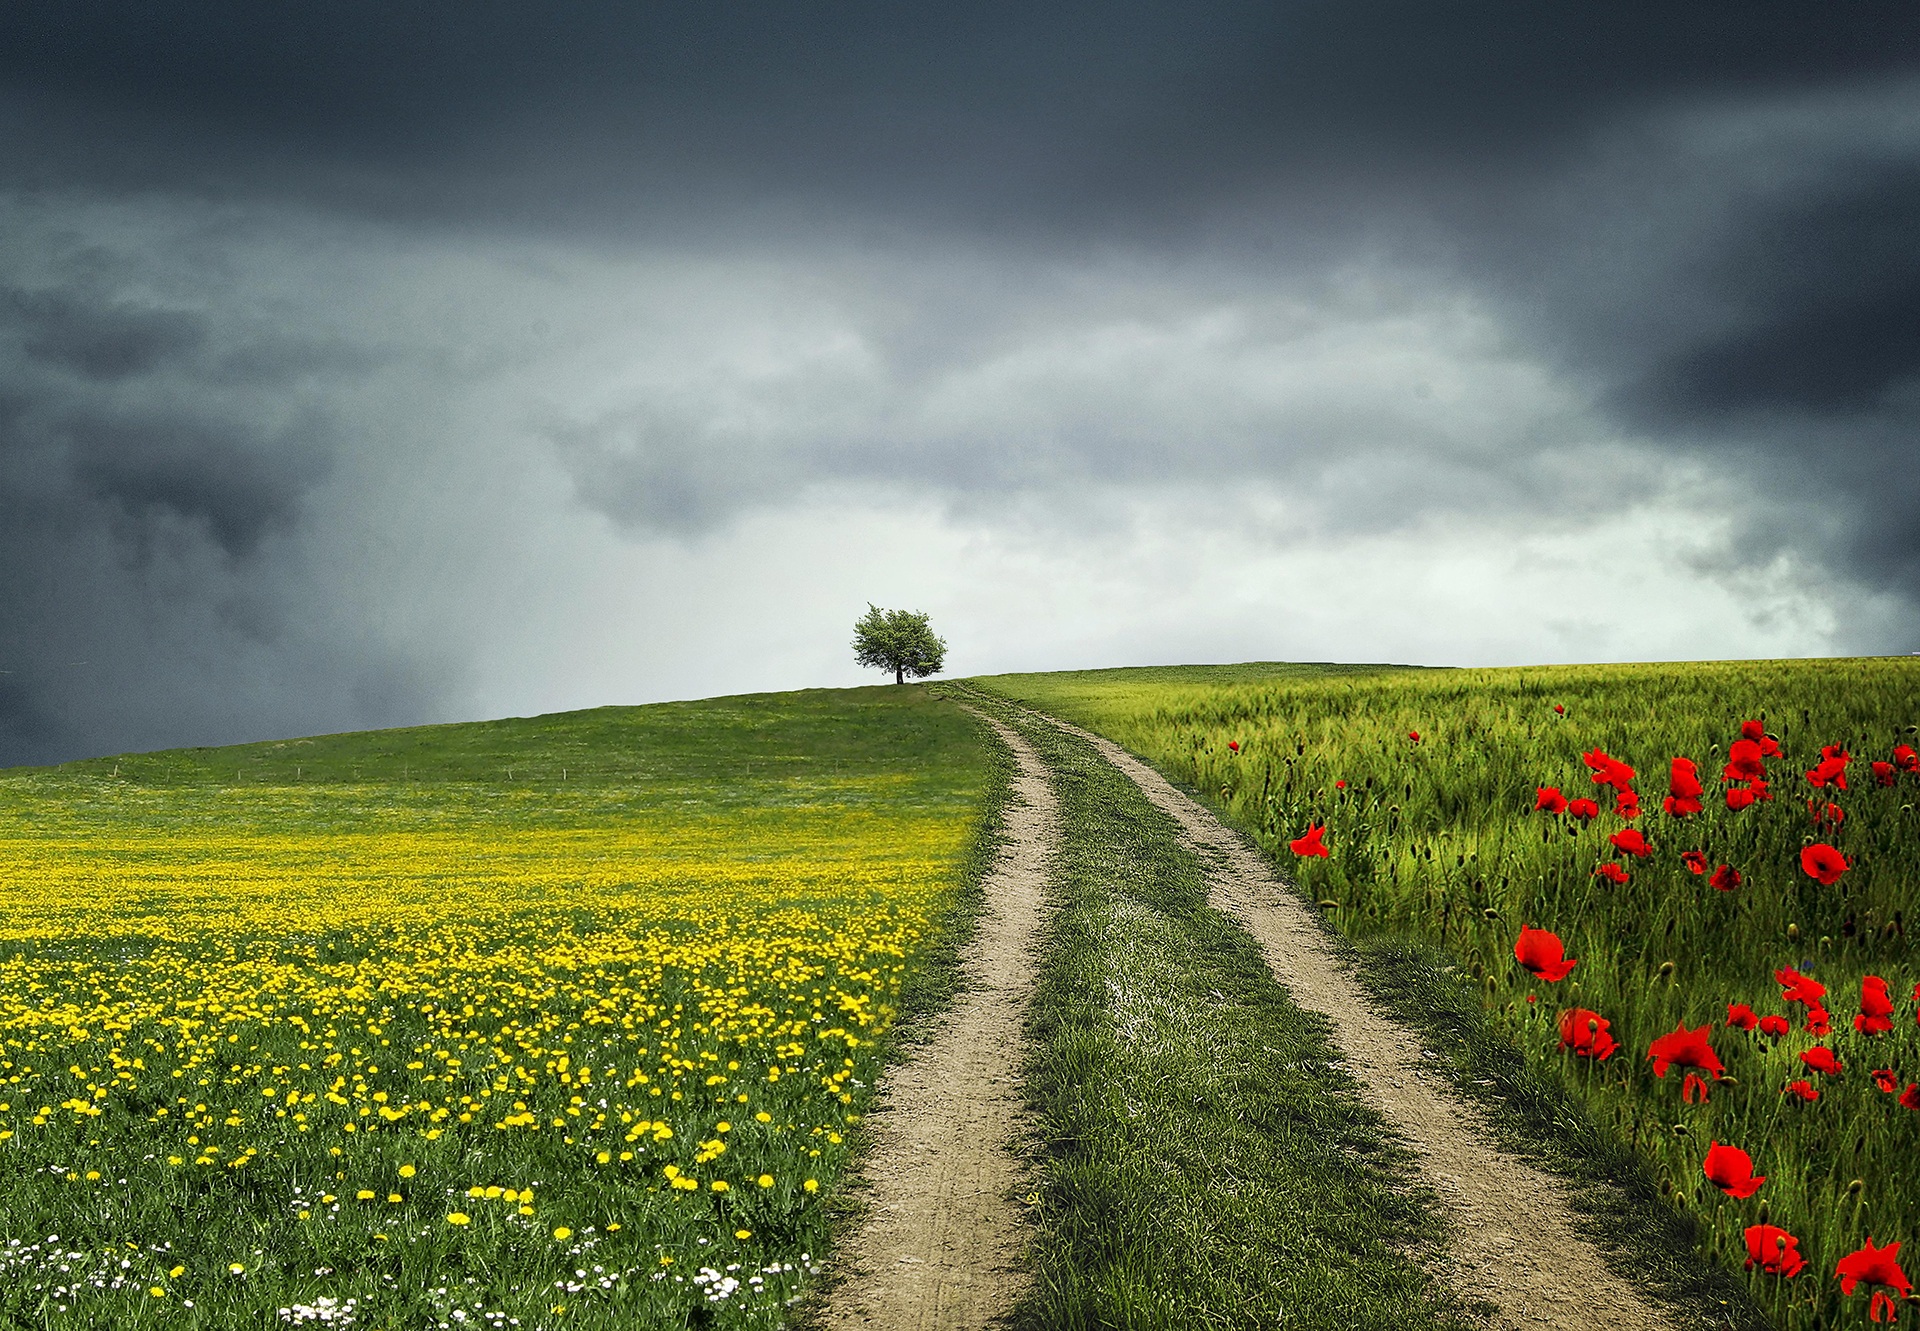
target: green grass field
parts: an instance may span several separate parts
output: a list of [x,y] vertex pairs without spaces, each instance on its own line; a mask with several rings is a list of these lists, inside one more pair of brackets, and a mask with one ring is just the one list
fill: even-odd
[[0,777],[0,1326],[781,1326],[818,1266],[873,1083],[900,1020],[941,1000],[1005,775],[972,719],[918,690],[880,688],[740,698],[103,759]]
[[[1864,1240],[1912,1242],[1920,1228],[1920,1111],[1920,1047],[1907,916],[1920,880],[1919,774],[1874,772],[1920,724],[1920,662],[1898,659],[1449,671],[1276,665],[1084,672],[974,680],[980,686],[1074,720],[1139,752],[1251,833],[1369,956],[1382,995],[1418,1026],[1453,1006],[1436,983],[1470,991],[1479,1010],[1461,1060],[1499,1063],[1490,1035],[1525,1054],[1525,1067],[1508,1070],[1496,1108],[1516,1141],[1579,1177],[1594,1158],[1636,1161],[1643,1175],[1622,1185],[1657,1188],[1674,1222],[1643,1218],[1624,1226],[1628,1260],[1678,1294],[1710,1294],[1658,1251],[1683,1239],[1727,1269],[1745,1273],[1749,1230],[1765,1249],[1747,1279],[1752,1296],[1782,1328],[1825,1326],[1867,1312],[1869,1285],[1844,1298],[1832,1272]],[[1783,752],[1765,760],[1769,797],[1729,809],[1721,773],[1748,720],[1759,720]],[[1725,1075],[1679,1065],[1657,1078],[1648,1047],[1676,1029],[1702,1030]],[[1521,967],[1514,950],[1522,925],[1553,931],[1579,965],[1551,983]],[[1745,1199],[1731,1196],[1703,1173],[1712,1142],[1743,1148],[1767,1183]],[[1634,767],[1642,813],[1627,819],[1582,756],[1599,750]],[[1562,1013],[1594,1012],[1618,1047],[1603,1059],[1562,1048]],[[1694,760],[1704,787],[1700,813],[1663,812],[1676,756]],[[1869,975],[1888,982],[1890,1030],[1854,1029]],[[1775,972],[1791,970],[1825,984],[1826,1022],[1809,1002],[1787,1002]],[[1536,810],[1541,786],[1601,802],[1591,819]],[[1808,782],[1827,745],[1849,750],[1847,790]],[[1829,845],[1851,866],[1824,884],[1802,868],[1803,849]],[[1777,1037],[1728,1024],[1730,1003],[1790,1025]],[[1774,1235],[1762,1222],[1791,1233],[1806,1267],[1788,1277]],[[1290,849],[1318,825],[1329,855],[1320,859]],[[1816,1047],[1832,1050],[1842,1070],[1823,1074],[1801,1056]],[[1608,840],[1632,828],[1649,844],[1643,856]],[[1555,1124],[1557,1097],[1580,1107],[1581,1122]],[[1742,875],[1732,891],[1709,886],[1723,863]],[[1598,1030],[1581,1015],[1574,1043]],[[1783,1091],[1800,1081],[1817,1099]]]
[[[1008,762],[940,691],[882,685],[109,758],[0,775],[0,1326],[772,1326],[805,1319],[880,1067],[951,993],[1008,785]],[[1475,671],[1262,664],[997,677],[973,683],[1110,735],[1200,794],[1272,853],[1348,939],[1378,1002],[1419,1032],[1509,1145],[1559,1169],[1631,1274],[1718,1325],[1814,1328],[1865,1316],[1874,1285],[1843,1296],[1833,1268],[1865,1242],[1911,1241],[1920,1218],[1920,966],[1909,951],[1920,773],[1877,771],[1920,726],[1920,664],[1904,659]],[[1446,1234],[1407,1157],[1343,1074],[1324,1023],[1294,1007],[1241,929],[1206,906],[1203,870],[1167,820],[1082,743],[1004,707],[1049,761],[1065,815],[1024,1070],[1038,1134],[1033,1296],[1016,1314],[1024,1327],[1451,1326],[1464,1315],[1425,1269]],[[1766,797],[1730,809],[1722,773],[1746,720],[1764,723]],[[1719,1187],[1703,1171],[1711,1142],[1747,1150],[1762,1185]],[[1522,926],[1553,931],[1576,964],[1566,973],[1515,956]],[[1702,1030],[1707,1054],[1655,1076],[1650,1046]],[[1698,764],[1701,809],[1663,809],[1677,756]],[[1847,748],[1847,787],[1808,782],[1824,747]],[[1805,1269],[1771,1246],[1748,1271],[1748,1235],[1791,1234]],[[1540,788],[1600,802],[1591,818],[1554,810]],[[1820,883],[1801,861],[1817,845],[1841,858]],[[1738,1004],[1785,1030],[1745,1030]]]

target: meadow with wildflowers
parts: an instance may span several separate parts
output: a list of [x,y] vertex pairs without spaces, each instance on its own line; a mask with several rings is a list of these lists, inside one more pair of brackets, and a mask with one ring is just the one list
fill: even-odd
[[1737,1275],[1776,1326],[1799,1329],[1893,1319],[1905,1306],[1920,1223],[1920,963],[1907,937],[1920,867],[1920,661],[1892,659],[1438,671],[1369,667],[1237,666],[997,677],[975,683],[1097,729],[1151,760],[1257,838],[1365,955],[1411,945],[1435,951],[1493,1029],[1585,1116],[1585,1137],[1626,1151],[1701,1255]]
[[900,1007],[951,933],[993,769],[972,721],[919,690],[864,689],[736,699],[107,759],[0,776],[0,1326],[779,1326],[819,1265],[835,1195]]

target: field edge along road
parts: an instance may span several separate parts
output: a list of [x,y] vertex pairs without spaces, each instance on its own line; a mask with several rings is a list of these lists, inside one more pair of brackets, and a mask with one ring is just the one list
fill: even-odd
[[1485,1123],[1422,1065],[1422,1044],[1412,1032],[1377,1014],[1376,1005],[1326,938],[1321,922],[1244,840],[1150,767],[1112,742],[1043,713],[1028,714],[1090,745],[1151,803],[1178,823],[1188,845],[1206,865],[1209,904],[1250,931],[1275,976],[1300,1006],[1327,1018],[1349,1071],[1362,1085],[1365,1097],[1414,1150],[1422,1179],[1432,1189],[1448,1222],[1446,1254],[1436,1272],[1463,1300],[1494,1310],[1499,1327],[1611,1328],[1639,1331],[1675,1325],[1669,1315],[1621,1276],[1605,1254],[1585,1237],[1559,1181],[1496,1147]]
[[874,1145],[862,1168],[865,1209],[854,1231],[835,1248],[834,1283],[826,1294],[821,1322],[828,1327],[870,1327],[890,1331],[928,1331],[983,1327],[1006,1317],[1025,1291],[1027,1229],[1016,1199],[1026,1180],[1017,1145],[1024,1124],[1023,1031],[1033,980],[1049,863],[1058,835],[1058,806],[1045,768],[1031,746],[1011,728],[981,715],[1017,763],[999,854],[982,884],[983,907],[976,935],[961,951],[962,988],[928,1040],[887,1073],[867,1123]]

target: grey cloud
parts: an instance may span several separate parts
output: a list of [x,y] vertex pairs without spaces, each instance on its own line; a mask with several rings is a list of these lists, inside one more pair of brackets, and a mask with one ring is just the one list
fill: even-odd
[[1841,182],[1819,182],[1810,193],[1760,207],[1705,261],[1694,264],[1689,285],[1699,306],[1717,317],[1712,325],[1683,330],[1681,341],[1665,349],[1664,361],[1622,393],[1621,406],[1654,421],[1726,420],[1750,413],[1858,416],[1886,408],[1888,393],[1920,375],[1920,159],[1863,169]]
[[85,302],[69,292],[14,290],[0,291],[0,304],[10,309],[24,332],[24,348],[31,358],[98,380],[115,381],[149,372],[164,362],[195,350],[206,337],[201,321],[184,312]]
[[[82,251],[76,265],[43,251],[38,284],[13,284],[0,305],[0,590],[0,763],[55,759],[81,753],[267,736],[304,719],[315,729],[411,719],[432,705],[436,686],[418,664],[349,621],[309,584],[312,504],[335,478],[340,442],[323,390],[365,376],[372,351],[295,358],[291,340],[227,304],[200,311],[170,309],[134,292],[179,281],[177,271],[150,267],[115,279],[108,256]],[[47,267],[76,273],[68,286],[45,283]]]
[[[0,755],[424,718],[454,685],[460,625],[410,629],[426,603],[495,595],[464,562],[468,527],[515,520],[556,463],[575,500],[636,538],[700,550],[739,525],[830,492],[900,495],[967,519],[1125,532],[1127,506],[1189,496],[1186,531],[1211,532],[1210,512],[1257,494],[1274,541],[1594,527],[1659,504],[1733,533],[1679,558],[1694,575],[1733,581],[1798,560],[1807,597],[1860,583],[1920,606],[1914,439],[1920,340],[1920,142],[1901,128],[1920,102],[1920,8],[1907,3],[1492,4],[762,5],[256,4],[25,0],[0,12],[0,195],[41,210],[38,240],[0,239],[0,670]],[[514,493],[481,518],[463,509],[490,485]]]
[[581,3],[563,6],[350,3],[292,9],[210,0],[153,10],[110,0],[33,0],[0,15],[0,82],[37,134],[14,137],[5,157],[38,180],[321,197],[390,214],[602,226],[639,214],[661,221],[698,199],[683,221],[699,231],[782,215],[782,198],[909,219],[915,227],[1028,226],[1046,233],[1144,235],[1203,216],[1227,198],[1312,196],[1346,219],[1372,195],[1435,192],[1555,161],[1623,107],[1725,91],[1750,93],[1914,67],[1920,21],[1910,5],[1877,2],[1826,10],[1779,2],[1568,6],[1288,3],[918,7]]
[[158,525],[174,518],[202,528],[229,558],[252,555],[268,533],[295,521],[301,496],[327,473],[326,441],[311,427],[267,443],[236,438],[230,427],[175,419],[117,419],[81,415],[61,424],[58,433],[69,445],[73,478],[80,492],[110,506],[135,529],[139,545],[148,545]]

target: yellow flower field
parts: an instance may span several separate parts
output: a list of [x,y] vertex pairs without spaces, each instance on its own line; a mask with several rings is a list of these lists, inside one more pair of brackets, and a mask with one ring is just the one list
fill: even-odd
[[[75,783],[14,805],[0,852],[0,1325],[129,1324],[540,1325],[683,1323],[691,1307],[725,1314],[729,1325],[772,1325],[807,1276],[823,1233],[820,1189],[835,1180],[879,1064],[876,1049],[913,960],[952,894],[974,825],[951,806],[900,810],[882,776],[798,801],[709,813],[683,802],[616,817],[589,796],[451,788],[409,803],[369,786],[115,792],[106,782]],[[345,831],[328,826],[340,810],[385,810]]]

